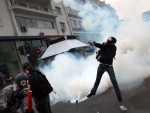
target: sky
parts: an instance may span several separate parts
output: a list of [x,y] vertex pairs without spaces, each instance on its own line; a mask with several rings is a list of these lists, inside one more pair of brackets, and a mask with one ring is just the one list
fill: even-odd
[[141,21],[142,18],[141,17],[142,13],[146,11],[150,10],[150,0],[105,0],[106,3],[111,4],[112,7],[116,9],[118,16],[119,14],[120,19],[128,19],[134,21]]

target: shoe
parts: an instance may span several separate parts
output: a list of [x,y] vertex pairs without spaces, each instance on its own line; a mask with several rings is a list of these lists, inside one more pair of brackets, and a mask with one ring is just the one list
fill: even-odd
[[86,96],[89,98],[93,96],[94,95],[96,95],[94,93],[90,93]]
[[127,111],[128,110],[124,105],[120,105],[122,106],[119,106],[122,111]]
[[120,96],[118,96],[118,102],[121,103],[122,101],[122,97]]

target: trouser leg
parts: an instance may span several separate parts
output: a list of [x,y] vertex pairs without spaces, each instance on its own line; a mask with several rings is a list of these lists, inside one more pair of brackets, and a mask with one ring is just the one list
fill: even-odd
[[115,90],[115,92],[118,98],[121,97],[121,93],[119,87],[118,88],[118,83],[117,83],[115,75],[114,70],[112,66],[109,66],[107,70],[108,74],[109,74],[110,78]]
[[45,103],[47,104],[40,104],[36,105],[36,108],[39,113],[52,113],[50,105],[50,103]]
[[104,72],[105,72],[105,70],[100,64],[97,70],[97,75],[96,80],[93,87],[91,91],[91,93],[95,94],[100,83],[100,81]]

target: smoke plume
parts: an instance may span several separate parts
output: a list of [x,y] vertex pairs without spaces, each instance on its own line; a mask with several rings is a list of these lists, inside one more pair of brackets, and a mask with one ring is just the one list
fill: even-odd
[[[96,41],[106,40],[109,36],[113,36],[117,38],[117,49],[116,60],[114,60],[114,68],[119,86],[121,90],[125,90],[134,88],[141,84],[144,79],[150,76],[150,68],[149,70],[150,62],[150,33],[149,31],[150,27],[148,24],[142,23],[136,21],[124,20],[120,21],[116,13],[112,8],[104,7],[95,9],[90,3],[86,3],[81,6],[74,6],[80,11],[80,15],[83,19],[83,27],[88,31],[93,31],[97,32],[102,35],[98,36]],[[96,74],[99,63],[95,58],[95,54],[91,55],[86,58],[80,57],[76,57],[71,54],[66,53],[62,54],[56,56],[55,60],[50,64],[41,68],[41,69],[46,75],[57,93],[57,97],[58,101],[69,101],[73,102],[77,99],[81,99],[82,98],[89,93],[93,85],[96,78]],[[98,94],[102,93],[112,86],[108,74],[104,73],[100,84],[97,93]],[[60,0],[58,1],[62,1],[66,4],[73,4],[76,2],[73,0]],[[120,1],[115,0],[119,6]],[[124,12],[125,13],[129,13],[132,11]],[[135,5],[137,2],[135,0]]]
[[105,0],[107,4],[108,3],[112,5],[112,7],[114,7],[117,11],[118,16],[119,14],[120,19],[126,19],[134,21],[139,21],[137,22],[141,21],[141,17],[142,13],[148,10],[150,10],[150,5],[149,7],[150,1],[148,0],[135,0],[137,1],[133,0]]

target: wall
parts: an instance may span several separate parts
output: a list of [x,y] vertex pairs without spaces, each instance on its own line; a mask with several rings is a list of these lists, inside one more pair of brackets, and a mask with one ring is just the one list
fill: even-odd
[[[54,10],[56,6],[57,7],[61,8],[61,15],[58,15],[56,18],[56,22],[58,27],[59,33],[59,35],[71,35],[71,34],[68,22],[67,16],[65,11],[64,6],[62,2],[58,3],[55,3],[53,0],[51,1],[52,7]],[[65,24],[65,32],[63,33],[60,28],[60,22],[66,23]]]
[[5,0],[0,0],[0,22],[1,20],[0,25],[0,36],[14,36],[15,34],[14,29],[13,31],[13,26],[11,22],[11,20],[8,9],[7,10],[7,6]]

